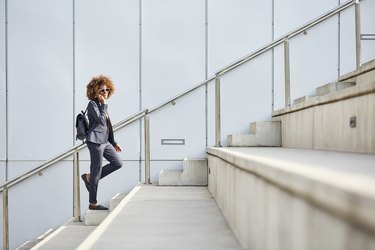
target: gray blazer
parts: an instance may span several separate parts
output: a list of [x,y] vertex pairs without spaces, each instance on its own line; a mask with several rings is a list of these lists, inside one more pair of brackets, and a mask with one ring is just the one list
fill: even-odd
[[113,132],[111,123],[107,112],[108,106],[107,104],[102,104],[95,100],[95,101],[91,100],[88,104],[87,110],[87,114],[89,121],[89,131],[86,140],[93,143],[102,144],[109,142],[114,146],[117,144],[114,140]]

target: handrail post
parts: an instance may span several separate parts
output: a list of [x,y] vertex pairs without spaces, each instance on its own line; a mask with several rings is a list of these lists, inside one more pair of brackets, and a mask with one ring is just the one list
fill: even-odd
[[145,153],[145,184],[151,184],[150,179],[150,136],[149,119],[149,115],[148,110],[145,111],[144,122],[144,127]]
[[360,1],[358,0],[356,0],[355,7],[355,26],[356,44],[356,69],[359,69],[361,65],[361,31],[360,12]]
[[73,213],[75,221],[81,221],[81,217],[80,198],[80,188],[79,169],[79,154],[78,150],[74,152],[73,159]]
[[220,88],[220,79],[218,75],[217,75],[215,79],[215,147],[221,147],[221,107]]
[[287,36],[284,40],[284,63],[285,89],[285,107],[291,106],[289,105],[291,104],[290,97],[290,61],[289,44],[289,40]]
[[8,250],[9,248],[9,223],[8,204],[8,189],[9,188],[5,187],[2,193],[3,195],[3,248],[4,250]]

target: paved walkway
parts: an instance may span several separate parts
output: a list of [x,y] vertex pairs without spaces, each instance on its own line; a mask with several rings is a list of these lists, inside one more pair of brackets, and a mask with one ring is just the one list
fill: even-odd
[[134,189],[107,218],[81,245],[78,249],[138,249],[142,250],[153,249],[167,250],[169,249],[178,250],[182,249],[196,250],[200,249],[205,250],[227,250],[242,249],[222,214],[217,204],[206,187],[165,187],[145,185],[139,185]]

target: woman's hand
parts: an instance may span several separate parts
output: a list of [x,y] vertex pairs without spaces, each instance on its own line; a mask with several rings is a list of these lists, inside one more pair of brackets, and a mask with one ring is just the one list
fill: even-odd
[[105,97],[103,95],[99,95],[98,97],[98,101],[102,104],[104,104],[105,100]]
[[116,152],[122,152],[122,149],[120,145],[118,144],[116,144],[115,148]]

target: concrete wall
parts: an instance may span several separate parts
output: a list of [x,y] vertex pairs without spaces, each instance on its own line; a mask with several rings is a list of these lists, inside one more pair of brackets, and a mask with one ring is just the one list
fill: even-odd
[[[222,154],[209,150],[208,158],[209,168],[209,183],[208,187],[221,209],[232,229],[245,249],[254,250],[298,250],[302,249],[333,250],[374,249],[375,245],[373,220],[367,220],[372,225],[371,230],[362,223],[350,221],[356,216],[357,212],[372,217],[373,202],[360,201],[359,197],[352,197],[347,193],[335,188],[334,182],[330,183],[333,179],[327,181],[327,186],[316,180],[317,174],[303,177],[298,176],[298,168],[307,171],[303,166],[298,165],[295,172],[287,170],[281,170],[277,167],[244,160],[230,156],[223,159]],[[327,199],[328,203],[336,203],[336,209],[331,206],[323,205],[314,198]],[[341,210],[350,212],[344,216],[339,215]],[[270,155],[270,161],[277,163],[276,158]],[[368,207],[368,210],[360,208],[356,205]],[[267,159],[262,156],[257,159]],[[346,196],[350,197],[347,201]]]
[[[277,111],[273,113],[275,120],[280,120],[282,124],[282,147],[289,147],[342,151],[349,152],[375,154],[375,134],[373,130],[375,123],[375,83],[374,70],[373,70],[350,79],[356,81],[356,86],[323,96],[317,96],[303,103],[294,105],[286,109]],[[349,121],[354,118],[356,119],[356,127],[351,127]]]
[[[375,125],[375,114],[374,109],[375,101],[375,93],[355,98],[337,103],[320,106],[309,109],[288,114],[281,118],[282,126],[283,147],[309,148],[362,153],[375,153],[375,134],[372,129]],[[354,116],[357,118],[357,128],[350,128],[350,118]]]

